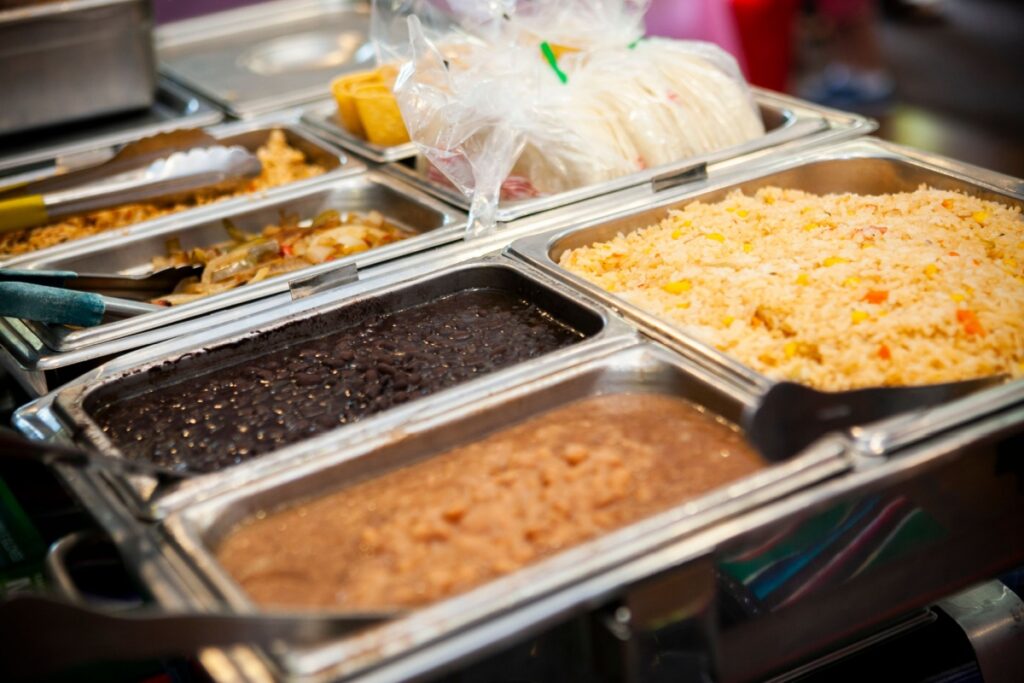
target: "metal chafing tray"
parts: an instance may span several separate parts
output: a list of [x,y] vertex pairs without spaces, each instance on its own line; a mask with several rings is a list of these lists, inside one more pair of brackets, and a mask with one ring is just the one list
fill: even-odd
[[[223,124],[205,129],[209,134],[225,145],[239,145],[254,151],[265,142],[271,131],[278,128],[284,132],[289,144],[303,152],[308,159],[325,167],[328,172],[319,176],[253,194],[239,196],[161,217],[23,254],[0,256],[0,262],[4,267],[21,266],[41,258],[67,254],[90,245],[104,244],[113,248],[126,236],[173,225],[190,218],[242,210],[255,199],[276,196],[292,188],[302,187],[331,178],[356,174],[365,171],[365,165],[348,157],[334,146],[312,135],[298,122],[295,115],[283,114],[252,121]],[[0,180],[0,186],[12,185],[21,181],[49,176],[64,170],[59,164],[59,159],[51,157],[41,169],[37,164],[11,169],[11,174]],[[115,153],[118,147],[103,145],[89,150],[92,163],[99,163]]]
[[767,184],[816,193],[852,192],[861,193],[886,193],[912,191],[924,183],[938,189],[956,190],[1013,206],[1024,207],[1024,181],[934,155],[909,149],[875,139],[868,138],[803,151],[785,157],[779,156],[754,169],[744,170],[738,162],[732,167],[735,171],[686,187],[655,194],[645,187],[614,199],[614,206],[606,199],[607,217],[531,235],[516,241],[509,247],[512,253],[578,288],[637,323],[644,332],[761,392],[772,384],[772,380],[667,322],[559,267],[556,262],[566,250],[609,239],[619,233],[627,233],[660,221],[669,209],[679,208],[693,201],[716,202],[738,189],[750,193]]
[[344,148],[376,163],[384,163],[406,159],[416,156],[418,152],[414,143],[408,142],[400,145],[388,146],[378,145],[353,134],[342,126],[337,115],[337,103],[331,99],[306,106],[302,111],[302,122]]
[[3,69],[0,73],[0,85],[6,102],[0,112],[0,133],[20,133],[34,128],[149,107],[153,104],[156,78],[152,42],[152,4],[141,0],[72,0],[65,2],[47,2],[12,8],[6,3],[0,10],[0,42],[3,46]]
[[233,116],[246,117],[282,109],[323,97],[328,93],[330,80],[345,71],[372,66],[376,56],[369,42],[369,3],[361,0],[280,0],[222,12],[161,26],[156,33],[157,52],[160,71],[209,98]]
[[[1024,386],[1017,384],[857,431],[857,446],[826,439],[792,461],[758,475],[646,521],[565,552],[471,591],[339,642],[314,649],[270,654],[246,648],[205,651],[199,658],[218,682],[249,676],[310,682],[333,680],[397,681],[422,678],[458,667],[499,649],[542,650],[555,625],[567,625],[574,642],[553,648],[564,659],[589,659],[565,665],[571,671],[599,671],[610,680],[656,680],[658,661],[687,661],[723,683],[759,680],[893,622],[952,591],[1024,561],[1024,495],[1020,455],[1024,442]],[[210,550],[233,524],[258,511],[408,462],[575,396],[626,389],[679,392],[698,399],[716,395],[719,378],[644,343],[589,360],[544,379],[410,427],[407,434],[345,450],[233,490],[223,489],[206,501],[172,514],[159,528],[169,541],[162,556],[177,574],[150,582],[170,608],[254,610],[254,606],[217,564]],[[764,556],[784,594],[775,600],[745,576],[765,577],[753,564]],[[781,572],[779,557],[798,571]],[[744,394],[730,389],[724,405]]]
[[[530,417],[589,395],[629,392],[651,392],[687,398],[729,419],[737,419],[745,403],[753,399],[672,353],[647,342],[614,351],[582,352],[552,373],[492,396],[478,393],[477,398],[402,427],[401,431],[379,431],[354,448],[348,440],[321,443],[321,458],[242,486],[223,486],[210,499],[170,515],[162,525],[182,561],[194,571],[195,585],[182,584],[180,597],[196,609],[214,609],[223,602],[242,612],[256,609],[238,585],[217,565],[212,549],[237,523],[261,510],[312,497],[434,455]],[[826,439],[802,454],[621,529],[569,549],[471,591],[410,613],[407,617],[340,642],[307,651],[291,651],[275,664],[290,675],[311,680],[345,679],[384,666],[407,675],[422,675],[418,664],[400,661],[418,658],[411,653],[476,626],[484,638],[493,617],[563,590],[631,559],[639,558],[672,540],[679,539],[841,473],[849,467],[842,438]],[[439,667],[447,662],[437,659],[430,667]]]
[[[481,395],[547,373],[556,364],[584,349],[621,344],[632,337],[628,326],[575,292],[519,263],[497,256],[487,259],[436,265],[429,274],[374,282],[362,294],[347,296],[344,288],[304,298],[263,315],[246,316],[232,324],[216,328],[204,323],[203,332],[144,349],[106,364],[19,410],[13,420],[19,429],[37,438],[74,438],[115,457],[123,457],[88,414],[86,401],[117,385],[128,387],[148,382],[144,371],[176,362],[183,362],[182,372],[198,373],[232,357],[234,344],[244,339],[272,335],[280,345],[288,338],[315,338],[331,332],[329,320],[340,327],[343,321],[356,321],[370,312],[397,310],[462,290],[493,286],[535,302],[550,313],[588,337],[574,345],[435,393],[436,400],[412,401],[340,429],[357,444],[365,430],[383,425],[396,429],[413,415],[424,415],[444,404],[443,397],[453,401],[468,394]],[[329,432],[219,472],[192,478],[170,489],[157,490],[154,478],[106,476],[114,490],[142,517],[159,517],[200,497],[219,480],[229,479],[238,484],[277,467],[293,467],[317,451],[319,443],[333,433]],[[167,384],[175,381],[161,370]]]
[[26,169],[37,163],[44,164],[56,162],[61,168],[69,169],[90,161],[92,155],[90,151],[99,146],[117,145],[133,139],[180,128],[204,127],[219,123],[224,115],[201,98],[166,78],[159,78],[153,106],[141,112],[129,113],[92,121],[39,131],[31,136],[0,136],[0,175],[19,168]]
[[[123,329],[104,341],[97,341],[74,350],[56,351],[38,334],[39,330],[18,319],[0,318],[0,365],[16,379],[30,396],[37,397],[99,365],[131,350],[210,329],[219,329],[229,326],[239,329],[276,311],[288,306],[308,287],[302,283],[306,276],[289,281],[290,292],[270,295],[264,299],[139,332]],[[579,215],[579,208],[571,207],[563,211],[553,211],[503,226],[498,232],[469,241],[462,241],[354,271],[350,268],[324,272],[322,278],[334,282],[321,284],[336,290],[336,296],[357,296],[383,283],[428,274],[441,265],[477,258],[501,249],[516,237],[562,224],[571,215]],[[205,219],[200,216],[194,216],[197,223]]]
[[[766,156],[776,157],[783,152],[791,153],[805,147],[852,138],[869,133],[878,126],[874,121],[855,114],[833,110],[770,91],[754,88],[753,94],[766,128],[766,135],[741,145],[682,160],[600,183],[553,195],[500,203],[496,216],[497,221],[507,221],[641,185],[666,183],[676,185],[687,180],[687,171],[702,164],[714,165],[734,159],[747,163],[761,163]],[[412,161],[389,163],[383,167],[386,171],[397,174],[438,197],[468,211],[469,199],[455,188],[431,180],[416,169]],[[341,133],[331,133],[330,138],[342,144],[354,145],[350,135],[346,141]],[[358,148],[359,154],[368,155],[366,150]],[[318,130],[324,130],[325,124],[317,124]]]
[[[464,217],[456,211],[420,192],[376,171],[287,189],[275,197],[256,200],[242,210],[224,211],[191,220],[165,224],[159,228],[119,238],[115,246],[104,242],[73,248],[59,255],[39,258],[22,265],[29,269],[66,270],[81,273],[108,273],[139,274],[151,271],[154,257],[166,255],[166,240],[176,237],[184,250],[225,241],[224,220],[229,219],[241,230],[254,233],[288,215],[311,218],[328,209],[363,212],[378,210],[393,224],[406,230],[412,235],[402,241],[340,259],[280,275],[191,302],[130,318],[107,322],[96,327],[73,330],[65,326],[22,321],[22,325],[54,351],[65,352],[83,349],[95,344],[146,331],[289,290],[292,285],[352,265],[364,268],[459,240],[464,230]],[[0,344],[5,339],[0,331]]]

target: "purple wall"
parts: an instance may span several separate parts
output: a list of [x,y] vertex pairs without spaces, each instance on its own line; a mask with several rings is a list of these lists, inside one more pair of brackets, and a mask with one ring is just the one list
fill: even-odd
[[154,10],[157,23],[163,23],[242,6],[255,4],[262,0],[153,0]]

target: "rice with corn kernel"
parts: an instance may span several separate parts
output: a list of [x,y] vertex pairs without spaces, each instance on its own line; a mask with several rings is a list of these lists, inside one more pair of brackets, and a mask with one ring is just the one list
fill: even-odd
[[737,190],[719,203],[692,202],[655,225],[563,253],[559,265],[666,320],[770,377],[796,381],[829,391],[879,385],[918,385],[1003,373],[1024,376],[1024,225],[1020,209],[950,191],[921,187],[917,191],[875,196],[840,194],[823,196],[766,186],[750,197]]

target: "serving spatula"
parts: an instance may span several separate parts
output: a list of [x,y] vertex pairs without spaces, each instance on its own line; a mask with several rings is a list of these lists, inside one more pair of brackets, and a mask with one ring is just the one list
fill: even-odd
[[932,407],[1005,381],[1005,374],[960,381],[911,387],[878,387],[836,392],[823,392],[798,383],[781,381],[773,384],[762,396],[757,405],[744,411],[741,424],[748,439],[767,458],[777,461],[793,455],[826,433],[868,423],[908,411]]

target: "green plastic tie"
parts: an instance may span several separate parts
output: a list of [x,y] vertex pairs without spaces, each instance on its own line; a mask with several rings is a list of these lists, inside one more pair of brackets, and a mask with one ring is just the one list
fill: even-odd
[[645,38],[641,37],[635,40],[628,45],[628,49],[632,50],[636,48],[639,43]]
[[557,58],[548,42],[544,41],[540,45],[541,52],[563,85],[568,83],[568,76],[559,68]]

